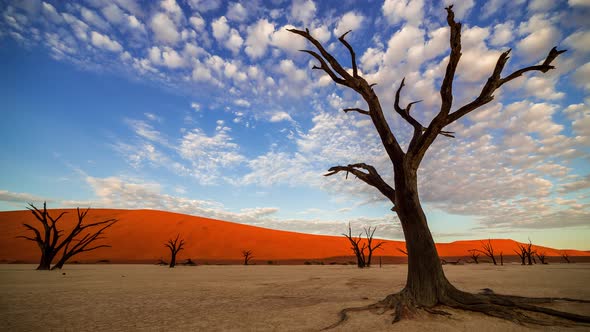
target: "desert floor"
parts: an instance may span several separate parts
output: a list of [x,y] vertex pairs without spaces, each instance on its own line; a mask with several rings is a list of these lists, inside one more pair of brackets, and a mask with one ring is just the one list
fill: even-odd
[[[361,270],[353,266],[205,266],[168,268],[154,265],[68,265],[61,271],[34,271],[35,265],[0,265],[0,330],[13,331],[37,331],[56,330],[79,331],[127,331],[131,330],[154,331],[220,331],[291,330],[316,331],[336,321],[338,312],[341,308],[370,304],[401,288],[405,282],[407,265],[390,265]],[[523,266],[513,264],[496,267],[488,264],[453,266],[445,266],[447,277],[459,288],[474,292],[487,286],[497,292],[531,296],[548,296],[590,299],[590,263]],[[544,328],[536,327],[528,328],[509,322],[474,313],[449,310],[452,314],[451,318],[426,314],[391,325],[391,315],[366,312],[352,313],[350,319],[335,330],[352,331],[503,331],[542,330],[563,331],[563,327]],[[558,303],[553,308],[590,315],[590,304]],[[567,328],[567,331],[589,331],[590,327]]]

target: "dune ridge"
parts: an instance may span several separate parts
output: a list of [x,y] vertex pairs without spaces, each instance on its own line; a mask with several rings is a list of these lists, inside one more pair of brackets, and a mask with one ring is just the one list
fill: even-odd
[[[345,238],[336,236],[317,235],[275,230],[201,217],[169,212],[154,210],[92,209],[86,218],[88,222],[115,218],[120,219],[118,223],[108,230],[102,243],[109,244],[113,248],[106,248],[78,255],[73,259],[82,262],[93,262],[104,260],[115,263],[141,263],[154,262],[160,258],[168,259],[169,253],[163,245],[167,240],[179,234],[186,240],[186,248],[179,253],[179,261],[190,257],[199,261],[224,261],[238,263],[241,259],[241,251],[247,249],[253,251],[255,261],[308,260],[351,256],[350,246]],[[25,222],[39,224],[28,210],[0,212],[0,262],[19,262],[36,263],[39,256],[39,250],[34,243],[16,237],[28,233],[21,224]],[[481,248],[480,240],[471,240],[436,244],[440,257],[453,257],[468,256],[468,249]],[[385,240],[384,250],[379,251],[378,255],[403,258],[403,254],[397,248],[405,248],[404,242],[400,241]],[[517,242],[509,239],[493,239],[492,242],[497,253],[501,251],[507,256],[515,256],[513,249],[517,248]],[[67,229],[73,225],[76,214],[75,209],[50,209],[50,213],[55,216],[64,211],[69,212],[59,221],[60,229]],[[533,245],[535,248],[545,252],[547,256],[559,256],[565,251],[570,256],[590,256],[590,252],[575,250],[563,250]]]

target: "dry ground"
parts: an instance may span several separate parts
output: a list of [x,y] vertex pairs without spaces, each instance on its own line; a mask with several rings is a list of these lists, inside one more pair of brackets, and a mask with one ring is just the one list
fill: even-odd
[[[345,307],[365,305],[379,300],[389,293],[400,290],[405,282],[407,265],[390,265],[361,270],[351,266],[205,266],[168,268],[154,265],[67,265],[63,271],[34,271],[35,265],[0,265],[0,330],[13,331],[44,331],[51,330],[84,331],[199,331],[268,331],[316,331],[336,321],[338,311]],[[484,287],[491,288],[497,292],[529,296],[572,297],[590,299],[590,263],[523,266],[513,264],[495,267],[488,264],[453,266],[445,266],[446,275],[459,288],[475,292]],[[454,314],[450,318],[425,314],[391,325],[390,315],[365,312],[351,314],[351,319],[335,330],[352,331],[500,331],[504,332],[528,330],[522,326],[479,314],[448,310]],[[560,304],[552,308],[590,315],[590,304]],[[590,327],[575,327],[567,331],[585,331]],[[561,331],[565,328],[555,327],[544,330]]]

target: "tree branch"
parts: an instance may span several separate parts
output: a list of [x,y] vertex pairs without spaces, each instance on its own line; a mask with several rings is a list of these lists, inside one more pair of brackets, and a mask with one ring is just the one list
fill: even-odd
[[[356,164],[350,164],[346,166],[337,166],[331,167],[328,171],[324,176],[330,176],[345,171],[343,172],[351,173],[361,180],[377,189],[384,195],[389,198],[393,202],[395,202],[395,191],[390,185],[386,183],[373,166],[362,163]],[[368,172],[364,172],[364,170]]]
[[367,115],[370,115],[369,111],[364,110],[359,108],[347,108],[342,110],[346,113],[351,112],[356,112]]
[[501,79],[501,73],[505,65],[509,58],[510,49],[502,53],[498,59],[493,72],[482,89],[479,96],[471,102],[461,107],[450,115],[449,116],[446,122],[447,125],[456,121],[467,114],[484,105],[492,101],[494,97],[493,94],[500,86],[516,78],[521,76],[525,73],[531,71],[538,71],[545,73],[554,68],[556,68],[551,64],[553,60],[566,51],[567,50],[559,50],[555,47],[553,47],[548,54],[544,62],[540,65],[529,66],[515,71],[509,75]]
[[397,113],[405,120],[414,127],[414,131],[412,139],[409,146],[414,146],[418,141],[422,133],[425,128],[414,118],[410,114],[410,110],[413,104],[418,103],[422,101],[415,101],[408,104],[406,108],[402,108],[399,106],[401,90],[405,85],[405,76],[401,82],[399,87],[396,92],[395,97],[394,108]]
[[358,73],[356,61],[356,56],[354,51],[351,45],[345,40],[345,36],[353,30],[348,30],[348,31],[343,34],[343,35],[339,37],[339,41],[349,50],[351,57],[352,66],[353,72],[353,77],[358,77]]

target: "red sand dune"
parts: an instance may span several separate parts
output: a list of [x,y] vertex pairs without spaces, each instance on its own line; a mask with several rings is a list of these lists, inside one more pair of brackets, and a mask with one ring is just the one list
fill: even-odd
[[[180,260],[190,257],[199,262],[210,261],[240,261],[242,250],[252,250],[256,260],[277,260],[316,259],[351,255],[350,246],[344,237],[314,235],[274,230],[205,218],[155,210],[135,210],[91,209],[85,221],[89,222],[116,218],[120,221],[105,232],[106,237],[101,243],[109,244],[113,248],[103,248],[76,256],[74,260],[92,262],[105,259],[111,262],[154,262],[160,258],[167,259],[169,255],[168,249],[164,247],[164,243],[178,234],[185,239],[186,245],[184,250],[179,253]],[[19,261],[28,262],[38,262],[39,250],[35,243],[16,237],[30,234],[21,224],[25,222],[35,225],[40,225],[28,210],[0,212],[0,261],[7,262]],[[481,248],[480,240],[436,244],[441,257],[468,256],[468,249]],[[496,252],[503,251],[505,256],[514,255],[513,249],[517,247],[515,240],[493,239],[493,245]],[[53,217],[64,211],[68,212],[58,223],[60,229],[67,229],[72,226],[76,218],[75,209],[59,210],[49,210]],[[404,256],[396,248],[405,248],[404,242],[387,240],[384,249],[377,254],[383,256]],[[563,250],[534,246],[550,256],[560,256]],[[566,250],[570,256],[590,256],[590,252],[574,250]]]

